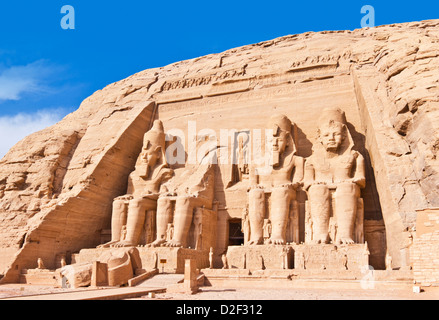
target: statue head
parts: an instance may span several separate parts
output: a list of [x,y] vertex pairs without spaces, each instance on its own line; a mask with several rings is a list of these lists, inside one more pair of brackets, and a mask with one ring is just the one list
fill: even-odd
[[345,142],[351,146],[353,145],[352,139],[346,125],[346,119],[344,111],[338,108],[327,108],[323,110],[318,122],[319,125],[318,130],[318,139],[325,149],[326,151],[333,152],[338,152],[345,143]]
[[280,114],[276,114],[270,118],[268,127],[273,130],[273,138],[272,142],[273,152],[273,166],[279,165],[279,161],[280,155],[284,154],[289,148],[295,153],[295,147],[292,134],[293,125],[291,121],[284,115]]
[[331,120],[329,123],[322,125],[319,129],[319,134],[320,140],[323,145],[327,151],[335,152],[339,149],[343,142],[346,136],[345,133],[345,128],[343,124],[336,122]]
[[159,120],[155,120],[152,128],[144,135],[143,146],[141,156],[141,161],[149,167],[153,167],[159,163],[166,164],[165,153],[165,135],[162,122]]

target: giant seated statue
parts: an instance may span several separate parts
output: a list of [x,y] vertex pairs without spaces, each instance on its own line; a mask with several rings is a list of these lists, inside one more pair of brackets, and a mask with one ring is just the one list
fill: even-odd
[[142,151],[138,158],[135,169],[129,176],[127,194],[114,199],[111,224],[112,240],[109,242],[99,247],[122,247],[135,246],[139,245],[147,211],[153,211],[157,209],[157,202],[162,184],[171,178],[173,174],[173,170],[169,168],[165,158],[165,135],[162,122],[157,119],[153,125],[152,129],[145,134]]
[[[156,235],[155,240],[150,246],[189,247],[192,242],[192,248],[201,249],[200,237],[212,237],[213,233],[210,236],[206,234],[210,227],[212,218],[216,223],[216,217],[213,212],[214,208],[214,199],[215,165],[210,161],[201,161],[200,163],[192,164],[186,164],[184,168],[175,169],[175,176],[162,186],[164,191],[160,196],[158,202],[156,225]],[[211,243],[210,239],[204,243]],[[190,238],[191,234],[196,240]]]
[[[296,155],[296,148],[293,136],[294,125],[285,115],[274,115],[269,119],[268,128],[273,130],[272,145],[272,158],[268,165],[263,168],[250,164],[249,173],[248,212],[246,212],[243,221],[244,236],[248,245],[267,244],[285,244],[289,241],[298,241],[298,223],[299,216],[296,198],[296,190],[301,184],[303,177],[303,158]],[[292,233],[296,234],[297,236],[286,236]]]
[[361,198],[361,189],[365,187],[365,178],[364,157],[358,152],[353,150],[354,144],[346,122],[345,113],[337,108],[328,108],[323,110],[318,123],[318,136],[317,141],[314,145],[312,155],[306,159],[304,185],[308,195],[308,199],[306,207],[305,228],[305,241],[311,243],[327,243],[331,242],[342,244],[362,243],[364,239],[363,232],[363,202]]

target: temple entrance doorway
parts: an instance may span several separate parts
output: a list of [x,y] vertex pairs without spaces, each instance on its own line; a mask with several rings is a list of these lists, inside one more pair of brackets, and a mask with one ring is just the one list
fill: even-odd
[[232,219],[230,220],[229,221],[229,246],[238,246],[242,244],[244,244],[244,235],[241,230],[241,219]]

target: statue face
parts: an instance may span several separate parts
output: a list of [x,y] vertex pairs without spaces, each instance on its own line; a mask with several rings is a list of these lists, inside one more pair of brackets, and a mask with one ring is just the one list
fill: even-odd
[[323,126],[320,130],[320,138],[321,142],[327,151],[337,151],[338,149],[341,145],[344,139],[344,132],[343,127],[342,125],[337,123],[338,124],[333,123],[335,124],[327,125]]
[[143,149],[143,153],[142,157],[144,161],[148,166],[152,167],[156,164],[158,159],[160,159],[160,148],[156,146],[152,145],[148,142],[147,146]]
[[285,150],[287,146],[288,142],[287,141],[287,133],[283,131],[279,131],[281,132],[276,136],[273,137],[273,151],[282,154]]

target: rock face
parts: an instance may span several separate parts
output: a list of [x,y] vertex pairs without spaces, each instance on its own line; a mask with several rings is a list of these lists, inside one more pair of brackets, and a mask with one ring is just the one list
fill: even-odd
[[[212,129],[219,138],[221,129],[250,130],[254,128],[264,128],[266,121],[273,112],[286,114],[297,126],[295,139],[298,157],[308,158],[316,141],[316,118],[324,107],[338,107],[345,112],[355,148],[365,159],[366,187],[362,192],[364,203],[364,236],[371,249],[371,258],[377,268],[383,268],[386,250],[391,255],[394,267],[403,267],[411,262],[408,253],[417,210],[439,205],[439,160],[436,156],[439,148],[439,50],[439,19],[350,31],[321,32],[287,36],[141,72],[98,91],[84,101],[79,109],[51,127],[31,135],[14,146],[0,162],[0,272],[4,282],[17,282],[22,268],[36,268],[37,258],[43,258],[47,268],[57,268],[59,256],[65,255],[68,261],[71,253],[101,244],[101,232],[110,228],[112,199],[126,193],[128,176],[133,170],[142,147],[143,137],[157,118],[163,121],[165,130],[176,129],[188,135],[192,129],[191,121],[196,122],[196,130]],[[219,164],[215,177],[215,198],[218,203],[218,209],[215,251],[220,254],[227,248],[229,241],[229,227],[232,222],[241,219],[246,190],[236,187],[232,166]],[[300,210],[300,221],[303,225],[306,194],[298,192],[297,199]],[[299,237],[303,242],[305,236],[302,230]],[[191,145],[187,138],[184,145]]]

